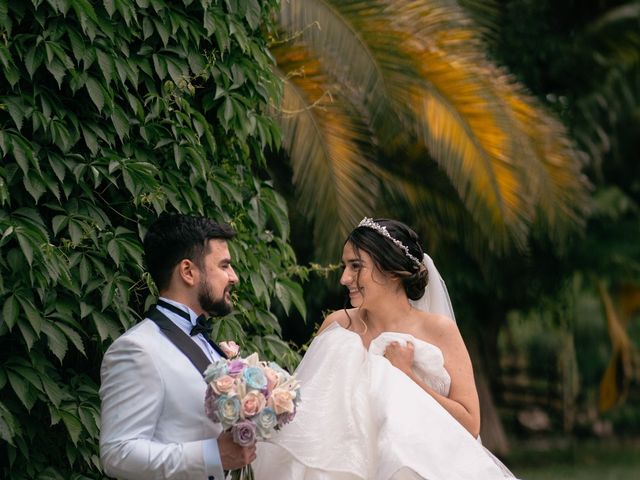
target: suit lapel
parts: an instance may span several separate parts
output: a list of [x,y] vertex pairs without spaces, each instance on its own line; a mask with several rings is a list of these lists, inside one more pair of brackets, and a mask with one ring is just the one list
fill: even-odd
[[[160,329],[169,339],[191,362],[202,375],[211,361],[197,344],[173,322],[154,307],[146,316],[157,324]],[[214,347],[223,358],[227,358],[216,345]]]

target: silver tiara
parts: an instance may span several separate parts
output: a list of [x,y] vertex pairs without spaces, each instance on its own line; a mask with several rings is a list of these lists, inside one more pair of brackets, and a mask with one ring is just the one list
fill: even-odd
[[423,263],[417,258],[410,253],[408,247],[399,240],[392,237],[385,226],[380,225],[370,218],[364,217],[358,225],[358,227],[363,227],[370,228],[376,231],[381,235],[389,239],[403,251],[405,255],[413,261],[419,266]]

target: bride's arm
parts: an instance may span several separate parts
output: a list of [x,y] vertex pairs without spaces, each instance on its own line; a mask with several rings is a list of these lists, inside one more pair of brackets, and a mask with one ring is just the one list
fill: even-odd
[[384,356],[395,366],[401,370],[437,401],[466,429],[475,437],[479,436],[480,426],[480,414],[479,401],[474,379],[471,361],[466,347],[455,322],[442,316],[431,325],[436,327],[435,338],[431,335],[433,341],[442,351],[445,361],[445,367],[451,378],[451,386],[448,398],[443,396],[431,388],[412,371],[413,357],[413,344],[403,348],[397,344],[388,346]]

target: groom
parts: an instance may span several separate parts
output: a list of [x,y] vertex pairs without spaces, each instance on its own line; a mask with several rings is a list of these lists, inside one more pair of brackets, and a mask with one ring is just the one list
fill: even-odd
[[181,215],[163,215],[150,226],[144,240],[145,259],[148,270],[160,293],[157,305],[150,310],[146,319],[123,334],[110,346],[102,361],[100,396],[102,400],[100,450],[101,460],[106,474],[122,479],[167,479],[224,480],[224,470],[237,469],[255,460],[255,447],[242,448],[234,442],[229,433],[221,433],[221,427],[207,418],[204,409],[206,384],[201,373],[209,363],[225,356],[209,338],[211,326],[206,317],[226,315],[232,310],[230,290],[239,280],[232,266],[227,241],[236,234],[231,227],[206,218]]

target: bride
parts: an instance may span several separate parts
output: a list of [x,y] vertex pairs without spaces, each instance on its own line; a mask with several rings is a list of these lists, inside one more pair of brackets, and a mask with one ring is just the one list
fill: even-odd
[[408,226],[396,221],[364,218],[345,241],[342,259],[344,270],[340,283],[347,288],[352,308],[335,312],[327,317],[295,373],[302,386],[302,400],[294,420],[269,441],[258,445],[257,458],[253,465],[256,479],[269,480],[347,480],[368,479],[489,480],[515,477],[477,441],[480,428],[480,411],[470,358],[456,324],[445,286],[429,257],[423,253],[418,237]]

